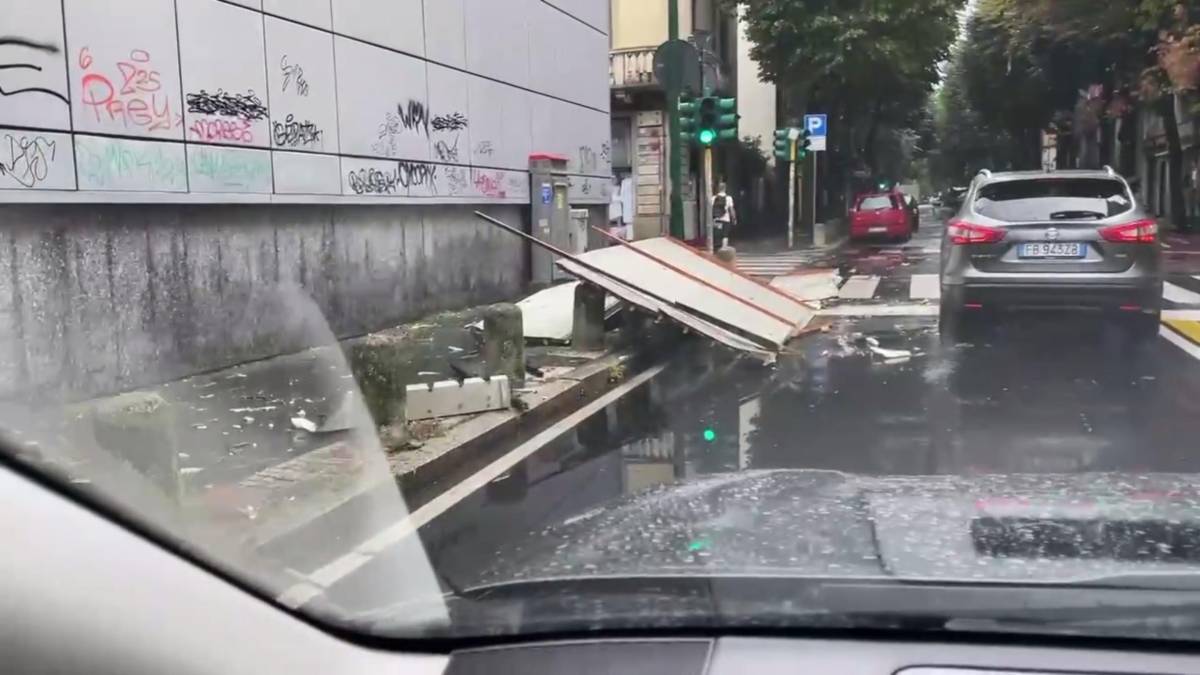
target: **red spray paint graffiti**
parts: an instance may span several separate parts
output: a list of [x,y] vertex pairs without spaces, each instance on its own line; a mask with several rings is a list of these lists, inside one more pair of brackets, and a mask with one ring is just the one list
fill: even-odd
[[120,121],[124,127],[149,131],[169,130],[183,123],[181,114],[174,111],[169,96],[162,88],[159,71],[152,68],[150,53],[141,49],[132,50],[127,60],[119,61],[114,65],[118,75],[114,78],[97,69],[93,70],[95,63],[88,46],[79,51],[78,64],[84,73],[81,79],[81,103],[94,111],[97,122]]
[[248,120],[227,119],[196,119],[191,124],[188,131],[191,138],[201,141],[210,142],[216,142],[253,143],[253,135],[251,124]]
[[474,185],[481,195],[490,198],[506,198],[506,192],[502,184],[502,173],[489,174],[481,172],[477,172],[474,177]]

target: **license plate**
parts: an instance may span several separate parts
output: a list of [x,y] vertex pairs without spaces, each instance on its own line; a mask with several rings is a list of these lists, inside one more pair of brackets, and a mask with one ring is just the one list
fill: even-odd
[[1024,258],[1081,258],[1085,256],[1087,249],[1086,244],[1080,243],[1041,242],[1020,244],[1019,257]]
[[869,228],[869,233],[883,233],[887,232],[887,226],[881,227],[873,227]]

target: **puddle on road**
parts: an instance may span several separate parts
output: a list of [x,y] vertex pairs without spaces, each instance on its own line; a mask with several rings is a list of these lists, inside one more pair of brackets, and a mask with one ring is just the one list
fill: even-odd
[[515,519],[533,528],[577,515],[619,497],[659,485],[715,474],[760,469],[824,469],[867,475],[904,475],[1129,471],[1200,471],[1200,459],[1177,426],[1186,415],[1174,387],[1200,393],[1200,372],[1164,343],[1135,359],[1101,332],[1081,338],[1081,325],[1029,329],[1004,326],[973,344],[941,345],[934,319],[880,319],[839,323],[833,331],[803,341],[798,352],[771,369],[689,359],[580,425],[469,499],[467,523],[450,540],[478,540],[506,530],[503,523]]
[[[538,541],[538,533],[568,521],[584,519],[630,496],[665,486],[766,469],[821,469],[867,476],[1198,472],[1200,461],[1192,443],[1190,401],[1200,400],[1200,368],[1180,351],[1163,342],[1140,354],[1131,354],[1121,342],[1081,324],[1053,327],[1004,326],[972,344],[941,345],[934,318],[880,318],[839,322],[832,331],[800,342],[799,352],[770,369],[736,364],[701,350],[542,449],[497,480],[465,498],[419,532],[436,568],[449,578],[471,578],[495,551]],[[900,361],[880,355],[873,347],[910,354]]]

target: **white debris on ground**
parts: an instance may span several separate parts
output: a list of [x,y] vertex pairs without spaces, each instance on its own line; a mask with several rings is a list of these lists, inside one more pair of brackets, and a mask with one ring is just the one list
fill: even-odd
[[317,425],[312,421],[304,417],[293,417],[290,421],[294,428],[305,431],[309,433],[315,433],[317,429]]
[[894,349],[882,347],[878,339],[861,333],[839,334],[835,339],[837,350],[832,355],[828,352],[822,355],[829,355],[841,357],[869,354],[881,360],[883,364],[892,365],[906,362],[919,352],[906,349]]
[[836,269],[815,269],[776,277],[770,282],[771,286],[799,300],[815,303],[838,297],[839,289],[842,280]]

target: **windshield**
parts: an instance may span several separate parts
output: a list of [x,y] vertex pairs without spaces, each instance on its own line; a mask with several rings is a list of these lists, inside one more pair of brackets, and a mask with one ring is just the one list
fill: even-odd
[[984,185],[977,191],[973,207],[975,212],[993,219],[1012,222],[1046,220],[1065,218],[1106,218],[1130,211],[1133,207],[1132,200],[1121,181],[1106,179],[1072,179],[1050,178],[1038,180],[1021,180]]
[[1076,634],[1200,640],[1194,581],[1200,577],[1200,110],[1197,3],[1049,0],[727,1],[619,0],[128,0],[0,3],[0,466],[32,469],[182,558],[235,579],[286,611],[355,633],[413,640],[744,627],[895,628],[912,616],[921,630],[984,630],[1033,632],[1067,623]]
[[859,210],[872,210],[889,209],[895,207],[892,198],[886,195],[878,195],[876,196],[864,197],[859,204]]

